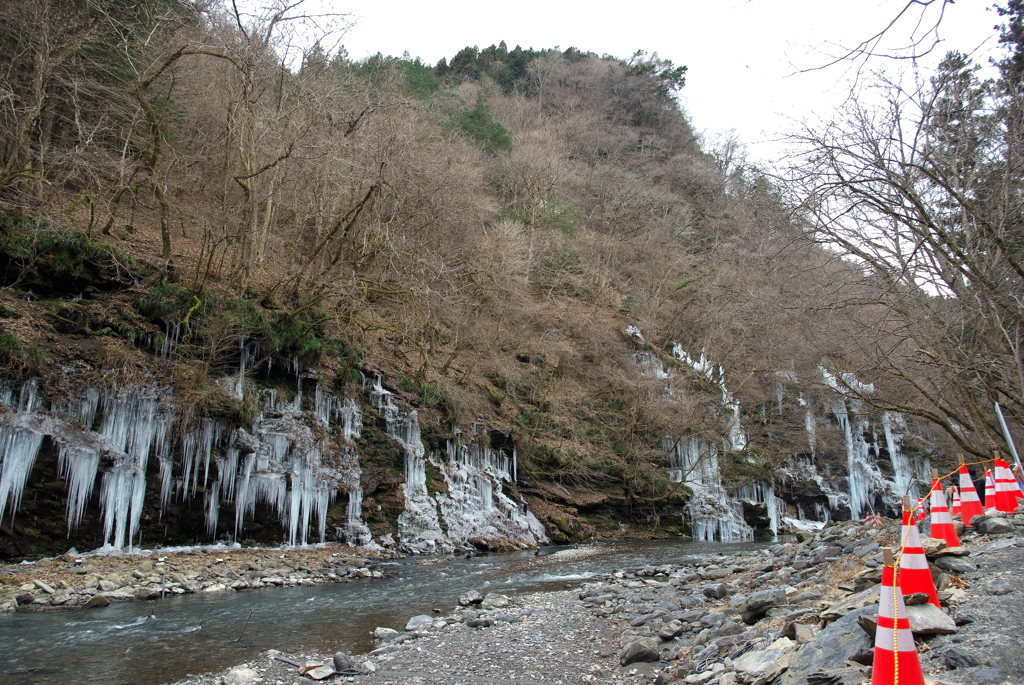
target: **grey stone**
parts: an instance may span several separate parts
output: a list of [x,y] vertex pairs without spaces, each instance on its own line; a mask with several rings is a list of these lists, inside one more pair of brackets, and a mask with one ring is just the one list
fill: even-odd
[[970,672],[970,676],[975,680],[981,683],[993,683],[1002,681],[1002,673],[999,669],[991,668],[979,668]]
[[110,602],[107,598],[101,595],[95,595],[89,599],[84,606],[87,608],[96,608],[108,606]]
[[871,554],[872,554],[878,550],[880,546],[878,543],[872,543],[862,548],[857,551],[857,556],[862,558]]
[[948,669],[966,669],[982,665],[976,658],[967,651],[957,648],[951,648],[942,655],[943,662]]
[[828,545],[830,546],[821,546],[813,551],[812,556],[815,562],[821,562],[831,558],[836,558],[844,554],[841,547]]
[[483,599],[481,603],[481,608],[486,609],[490,609],[503,608],[509,606],[509,599],[504,595],[497,593],[488,593]]
[[833,621],[854,611],[869,606],[877,606],[880,596],[880,590],[879,585],[849,597],[845,600],[830,607],[821,613],[821,618],[826,621]]
[[1000,534],[1012,532],[1014,528],[1013,524],[1005,518],[997,517],[991,517],[977,524],[977,529],[980,534]]
[[1014,591],[1015,588],[1008,581],[996,578],[989,581],[986,585],[987,592],[992,595],[1001,595],[1008,594]]
[[722,599],[726,597],[728,593],[728,588],[723,582],[705,587],[702,591],[704,595],[710,599]]
[[373,632],[374,638],[380,640],[388,640],[396,638],[399,634],[396,630],[384,627],[377,627]]
[[659,628],[658,635],[660,639],[667,641],[673,639],[682,633],[684,629],[684,624],[678,620],[673,620]]
[[330,677],[334,675],[335,669],[329,666],[319,666],[305,672],[304,675],[312,680],[319,681]]
[[700,623],[708,627],[713,627],[725,621],[730,620],[729,615],[724,611],[718,611],[702,616],[699,620]]
[[259,672],[246,666],[237,666],[230,669],[222,678],[223,685],[246,685],[257,681],[261,678]]
[[792,657],[792,653],[797,647],[797,643],[787,638],[782,637],[764,650],[749,652],[734,660],[733,665],[736,671],[744,675],[746,681],[768,682],[788,667]]
[[950,634],[955,633],[957,629],[954,620],[940,609],[932,604],[921,604],[906,607],[911,629],[916,634],[932,635],[937,634]]
[[965,558],[952,556],[939,557],[934,564],[941,569],[955,573],[963,573],[977,570],[977,566]]
[[904,600],[905,606],[910,606],[928,603],[930,599],[929,593],[917,592],[908,595],[904,595]]
[[731,620],[727,620],[720,625],[712,629],[710,636],[712,640],[725,636],[736,635],[744,632],[744,627],[740,624]]
[[352,657],[342,652],[338,652],[332,656],[335,671],[341,671],[342,670],[356,667],[356,662]]
[[[484,598],[480,593],[474,590],[471,590],[459,596],[458,601],[459,605],[463,606],[476,605],[481,603]],[[580,599],[585,599],[584,597],[580,597]]]
[[795,685],[806,682],[807,677],[812,673],[822,670],[840,669],[846,666],[846,660],[865,653],[869,653],[873,648],[873,642],[861,628],[857,620],[863,615],[877,615],[877,606],[867,606],[851,611],[834,622],[820,632],[797,652],[791,661],[788,669],[778,681],[780,685]]
[[656,638],[644,638],[628,643],[621,651],[619,655],[620,666],[625,666],[637,662],[656,662],[660,660],[659,651],[660,641]]
[[656,614],[652,613],[648,613],[642,615],[635,618],[630,621],[630,627],[639,627],[645,625],[655,618]]
[[739,608],[742,613],[746,613],[750,612],[755,613],[767,610],[772,607],[788,605],[788,600],[785,590],[780,587],[756,592],[750,595]]
[[968,556],[971,552],[965,547],[960,546],[956,547],[948,547],[937,552],[933,555],[937,557],[948,556]]
[[466,622],[467,627],[478,628],[491,627],[494,623],[493,619],[489,618],[478,618]]
[[433,624],[433,619],[431,616],[423,615],[418,615],[410,618],[405,627],[405,631],[413,631],[428,628]]
[[945,540],[929,537],[921,537],[921,545],[926,555],[934,554],[946,548],[947,544]]
[[727,569],[715,568],[711,568],[701,571],[700,574],[701,578],[705,580],[717,580],[726,577],[731,574],[731,571]]

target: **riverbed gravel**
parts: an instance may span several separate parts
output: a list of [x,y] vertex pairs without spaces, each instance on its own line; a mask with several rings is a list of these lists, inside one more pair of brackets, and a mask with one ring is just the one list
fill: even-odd
[[62,556],[31,563],[0,566],[0,613],[19,611],[68,611],[103,606],[109,603],[154,599],[167,595],[245,591],[260,588],[326,584],[369,578],[382,578],[383,574],[374,564],[382,558],[394,554],[384,551],[370,553],[339,545],[326,545],[307,549],[238,548],[221,546],[170,549],[151,551],[80,554],[72,550]]
[[[248,661],[223,672],[190,676],[175,685],[281,685],[354,682],[370,685],[427,684],[433,685],[680,683],[695,685],[861,685],[869,682],[874,642],[866,631],[875,627],[882,546],[893,545],[899,532],[895,521],[880,529],[846,521],[758,551],[729,556],[703,555],[681,564],[626,569],[568,584],[559,591],[502,595],[471,587],[457,588],[459,605],[435,609],[429,616],[400,617],[407,630],[376,629],[375,649],[365,654],[331,654],[329,646],[319,652],[251,654]],[[1024,622],[1024,511],[1004,517],[1001,534],[964,534],[964,550],[942,550],[942,543],[925,538],[944,609],[931,612],[932,625],[914,623],[921,664],[929,683],[957,685],[1020,685],[1024,680],[1020,635]],[[585,546],[521,562],[556,567],[561,560],[594,552]],[[962,570],[942,570],[933,564],[940,558],[966,560],[968,564],[942,564]],[[291,558],[297,568],[300,555]]]

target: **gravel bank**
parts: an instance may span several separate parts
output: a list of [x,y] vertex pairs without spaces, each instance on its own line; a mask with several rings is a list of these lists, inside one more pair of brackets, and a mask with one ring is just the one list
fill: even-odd
[[[850,522],[833,525],[793,542],[738,556],[703,556],[687,564],[621,570],[556,592],[482,596],[471,588],[460,588],[459,606],[436,609],[432,615],[411,617],[405,631],[377,630],[377,648],[365,655],[266,652],[228,671],[185,678],[176,685],[288,685],[315,682],[385,685],[404,683],[465,684],[689,683],[693,685],[859,685],[869,682],[873,642],[869,634],[877,612],[880,547],[895,543],[899,526],[892,522],[881,530]],[[1020,655],[1020,631],[1024,623],[1024,514],[1007,517],[998,534],[964,536],[965,549],[943,550],[941,542],[926,540],[944,611],[925,605],[912,618],[925,674],[935,683],[1009,685],[1024,683],[1024,659]],[[557,564],[551,556],[523,563]],[[586,547],[563,554],[588,554]]]
[[119,554],[66,555],[38,562],[0,566],[0,613],[18,611],[62,611],[103,606],[111,602],[155,599],[164,594],[231,592],[274,586],[314,585],[349,581],[356,578],[380,578],[384,575],[372,565],[387,552],[371,559],[362,552],[338,544],[303,550],[215,547]]

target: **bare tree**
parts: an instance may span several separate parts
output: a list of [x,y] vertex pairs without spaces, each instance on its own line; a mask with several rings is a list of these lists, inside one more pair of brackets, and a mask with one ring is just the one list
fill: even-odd
[[966,450],[981,453],[1000,442],[991,402],[1002,399],[1020,412],[1024,398],[1017,333],[1023,318],[1024,266],[1019,254],[1021,194],[1013,179],[1021,177],[1012,164],[1019,141],[1004,137],[1004,112],[991,85],[977,81],[974,68],[964,56],[951,52],[930,82],[910,91],[887,82],[885,105],[875,110],[850,102],[843,118],[799,137],[807,151],[789,177],[806,213],[811,233],[824,247],[841,252],[873,279],[884,319],[872,323],[881,334],[874,342],[874,370],[904,389],[904,400],[891,407],[925,417],[943,427]]

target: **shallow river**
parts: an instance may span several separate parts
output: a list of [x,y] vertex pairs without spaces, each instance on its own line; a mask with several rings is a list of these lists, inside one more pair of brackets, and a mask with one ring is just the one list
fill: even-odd
[[507,593],[560,589],[567,583],[614,570],[675,563],[698,556],[726,556],[760,547],[765,543],[705,543],[670,541],[635,541],[575,548],[561,547],[542,548],[540,557],[531,552],[484,555],[470,559],[418,557],[382,563],[388,579],[306,587],[278,588],[226,593],[169,596],[162,600],[113,604],[106,608],[64,613],[30,613],[0,614],[0,680],[4,685],[97,683],[135,685],[155,685],[253,660],[266,649],[365,652],[373,647],[370,634],[377,625],[401,630],[410,616],[431,613],[434,607],[447,614],[456,603],[458,595],[469,590]]

